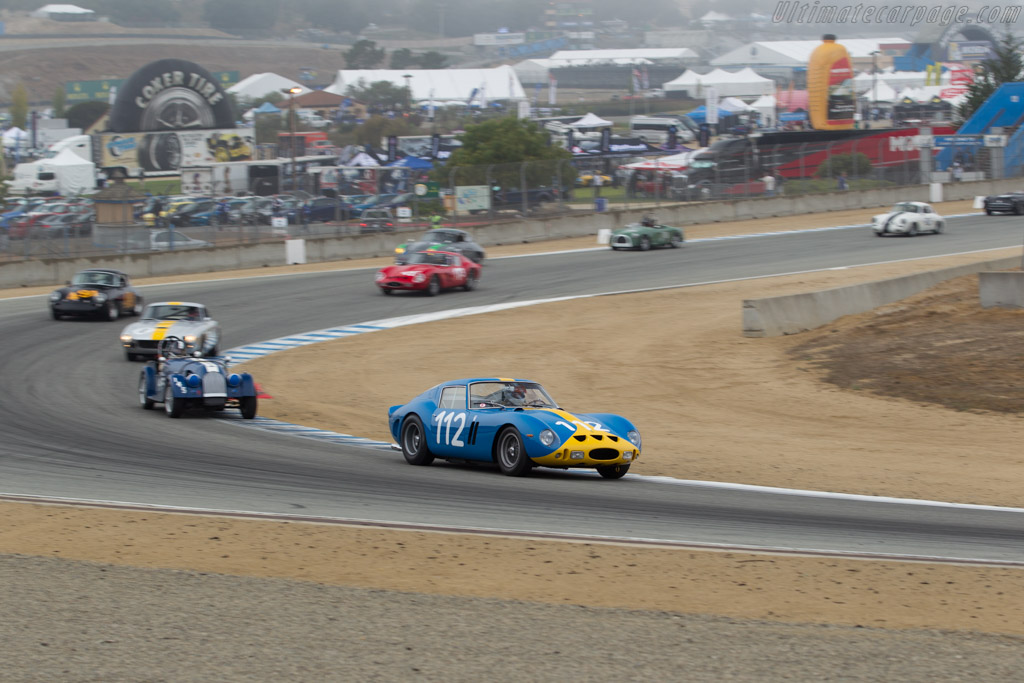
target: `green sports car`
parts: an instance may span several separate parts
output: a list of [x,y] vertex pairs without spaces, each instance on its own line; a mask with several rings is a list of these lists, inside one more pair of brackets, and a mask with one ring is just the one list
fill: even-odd
[[655,247],[666,247],[677,248],[681,246],[684,241],[684,231],[680,228],[663,225],[653,221],[646,221],[631,224],[611,232],[609,243],[613,250],[634,249],[645,251]]

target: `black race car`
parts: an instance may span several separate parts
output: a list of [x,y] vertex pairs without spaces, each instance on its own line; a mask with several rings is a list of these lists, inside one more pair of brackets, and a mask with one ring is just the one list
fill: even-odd
[[484,248],[473,240],[471,235],[467,232],[452,228],[438,228],[427,231],[424,235],[414,242],[401,244],[395,248],[396,258],[396,264],[404,264],[409,254],[431,250],[438,251],[455,252],[479,264],[483,264],[485,256]]
[[115,320],[122,315],[139,315],[143,309],[143,298],[131,284],[128,276],[123,272],[111,269],[97,268],[78,272],[65,286],[52,292],[49,297],[52,318],[58,320],[65,316],[84,316],[97,317],[108,320]]
[[987,215],[992,215],[996,213],[1010,213],[1018,215],[1024,214],[1024,191],[1020,192],[1012,192],[996,195],[986,196],[984,200],[984,208]]

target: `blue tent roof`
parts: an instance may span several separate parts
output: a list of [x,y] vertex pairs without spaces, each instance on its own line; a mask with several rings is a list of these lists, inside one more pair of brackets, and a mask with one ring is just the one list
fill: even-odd
[[[706,105],[701,105],[694,110],[686,114],[697,123],[703,123],[706,119]],[[719,119],[731,116],[735,116],[738,112],[719,107]]]
[[270,102],[266,102],[254,111],[259,114],[265,113],[280,113],[282,110],[277,107]]
[[419,170],[431,169],[433,167],[433,163],[429,160],[413,156],[407,156],[390,164],[391,167],[401,167]]

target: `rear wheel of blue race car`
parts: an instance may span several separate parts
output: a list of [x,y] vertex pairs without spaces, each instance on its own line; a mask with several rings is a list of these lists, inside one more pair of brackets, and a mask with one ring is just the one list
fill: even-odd
[[624,476],[628,472],[630,465],[626,464],[619,464],[617,465],[599,466],[596,468],[598,472],[603,478],[614,479],[618,479]]
[[423,424],[419,417],[411,414],[403,423],[401,431],[401,447],[405,458],[409,464],[419,466],[430,465],[435,458],[427,446],[426,439],[427,439]]
[[[142,408],[148,410],[152,410],[154,406],[154,401],[148,397],[147,386],[148,382],[147,381],[146,372],[141,372],[140,376],[138,392],[139,392],[139,402]],[[130,356],[129,360],[134,360]],[[134,354],[130,354],[132,357]]]
[[518,430],[513,427],[507,427],[498,435],[496,450],[496,459],[502,473],[508,476],[524,476],[532,469],[532,462],[525,452],[523,442]]

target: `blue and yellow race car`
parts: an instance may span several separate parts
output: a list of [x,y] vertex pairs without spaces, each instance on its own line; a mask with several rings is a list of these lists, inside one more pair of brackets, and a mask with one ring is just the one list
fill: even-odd
[[611,414],[574,414],[559,408],[540,384],[529,380],[497,378],[456,379],[433,387],[406,404],[391,406],[388,413],[390,430],[408,462],[413,465],[429,465],[437,458],[458,461],[496,462],[502,473],[511,476],[524,476],[535,466],[558,468],[595,468],[602,477],[620,479],[640,455],[641,437],[635,426],[623,417]]

